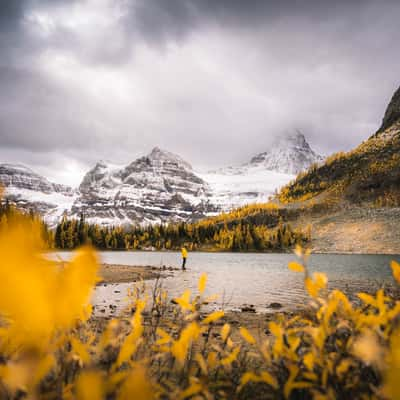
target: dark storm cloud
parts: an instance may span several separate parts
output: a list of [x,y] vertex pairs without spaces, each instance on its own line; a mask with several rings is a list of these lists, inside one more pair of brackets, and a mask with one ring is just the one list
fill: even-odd
[[267,146],[272,137],[295,128],[301,129],[319,151],[326,153],[351,148],[374,132],[378,127],[388,100],[399,84],[400,1],[394,0],[341,0],[337,1],[303,0],[291,1],[224,0],[0,0],[0,162],[7,149],[7,161],[21,153],[21,160],[38,165],[38,156],[27,157],[28,152],[55,157],[56,153],[88,165],[99,157],[127,162],[138,153],[159,145],[180,153],[196,164],[213,165],[242,161]]
[[333,1],[317,0],[209,0],[139,0],[131,3],[126,22],[131,24],[132,29],[151,42],[163,42],[171,38],[180,40],[203,25],[213,24],[225,28],[232,28],[240,30],[250,29],[254,30],[266,27],[271,23],[276,24],[277,21],[290,21],[293,25],[293,33],[295,33],[296,20],[304,19],[312,24],[307,28],[311,31],[322,24],[330,25],[331,21],[339,19],[335,27],[339,36],[343,31],[356,33],[358,29],[356,21],[372,8],[377,11],[376,18],[378,19],[387,17],[393,7],[399,12],[398,0],[337,0]]

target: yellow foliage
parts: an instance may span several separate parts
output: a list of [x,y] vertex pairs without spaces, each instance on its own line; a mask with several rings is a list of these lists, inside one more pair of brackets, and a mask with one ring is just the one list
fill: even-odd
[[295,272],[304,272],[305,270],[304,266],[296,262],[290,262],[288,265],[289,269]]
[[[308,314],[292,317],[281,314],[268,324],[271,335],[254,337],[247,328],[215,324],[226,314],[218,309],[203,317],[200,310],[205,301],[201,295],[192,299],[190,290],[175,299],[176,306],[171,306],[164,291],[155,292],[153,307],[140,297],[145,291],[138,290],[131,296],[133,315],[113,319],[101,330],[94,320],[90,320],[90,294],[97,281],[97,257],[90,248],[81,248],[69,263],[61,265],[45,256],[37,227],[10,224],[0,235],[0,281],[2,285],[0,295],[0,398],[61,398],[77,400],[113,398],[117,400],[140,399],[240,399],[263,398],[308,398],[323,399],[346,398],[365,398],[397,400],[400,396],[400,333],[398,329],[400,302],[390,297],[381,289],[374,295],[359,292],[361,304],[353,303],[340,291],[327,292],[327,276],[319,273],[309,274],[306,263],[290,263],[289,269],[304,273],[306,290],[311,297],[312,305]],[[203,274],[197,284],[202,295],[206,288],[207,277]],[[399,265],[392,262],[393,277],[398,281]],[[172,307],[172,317],[163,318],[168,307]],[[297,248],[298,255],[303,259],[308,253]],[[368,374],[375,378],[369,382],[363,381]]]
[[194,311],[194,305],[190,302],[191,292],[190,290],[186,290],[182,295],[181,297],[177,298],[174,299],[175,302],[181,306],[182,310],[187,311]]
[[154,387],[150,381],[145,368],[140,365],[136,365],[134,368],[124,381],[121,389],[118,395],[117,400],[151,400],[156,398],[156,391]]
[[226,341],[230,332],[231,328],[229,324],[224,324],[221,330],[221,337],[224,342]]
[[183,329],[180,336],[178,340],[174,341],[171,347],[171,352],[178,362],[182,365],[184,364],[189,348],[193,342],[197,340],[201,332],[201,329],[197,323],[193,322]]
[[255,344],[256,342],[256,340],[255,339],[245,327],[241,327],[240,329],[240,333],[244,340],[250,344]]
[[200,295],[202,295],[205,289],[207,281],[207,276],[206,274],[202,274],[199,280],[198,287],[198,288]]
[[222,311],[215,311],[207,316],[202,322],[202,323],[206,325],[216,321],[224,317],[225,313]]
[[327,278],[325,274],[321,273],[314,273],[312,277],[313,278],[307,277],[305,280],[305,286],[310,296],[314,298],[318,297],[319,294],[321,290],[326,288],[327,282]]
[[71,261],[62,266],[42,255],[42,244],[38,225],[28,226],[20,224],[10,227],[8,231],[0,233],[0,279],[2,286],[0,293],[0,309],[8,324],[7,338],[14,347],[20,346],[44,349],[48,347],[55,332],[72,328],[78,319],[85,320],[90,316],[90,296],[97,279],[98,262],[96,254],[89,248],[83,248],[79,250]]
[[76,394],[77,400],[102,400],[104,397],[104,387],[102,374],[100,372],[92,371],[85,371],[78,377],[76,385]]
[[393,260],[391,263],[391,267],[392,269],[393,275],[397,282],[400,283],[400,264]]

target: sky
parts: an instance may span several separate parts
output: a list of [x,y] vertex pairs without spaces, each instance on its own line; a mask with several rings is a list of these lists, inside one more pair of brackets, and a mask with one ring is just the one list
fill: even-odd
[[300,129],[314,149],[324,155],[353,148],[377,130],[391,96],[400,84],[400,28],[400,0],[280,0],[0,0],[0,162],[23,163],[54,181],[77,186],[85,173],[100,159],[119,164],[127,164],[157,146],[178,154],[200,169],[241,164],[260,152],[267,150],[274,138]]

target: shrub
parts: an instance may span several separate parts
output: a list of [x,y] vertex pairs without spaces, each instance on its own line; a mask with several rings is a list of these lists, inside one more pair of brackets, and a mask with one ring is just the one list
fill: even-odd
[[[342,292],[335,290],[328,292],[326,275],[318,273],[310,274],[307,268],[308,252],[296,249],[301,262],[291,262],[288,267],[296,273],[304,274],[304,284],[311,300],[310,312],[290,317],[282,314],[269,324],[270,334],[260,339],[245,327],[233,327],[224,320],[224,312],[219,310],[202,317],[201,308],[212,299],[204,297],[207,278],[204,274],[199,280],[197,297],[186,290],[172,308],[159,280],[150,297],[141,284],[130,294],[131,315],[107,321],[90,318],[90,295],[97,279],[97,255],[88,247],[80,249],[70,263],[64,264],[49,260],[43,255],[38,228],[21,223],[0,233],[0,279],[2,286],[0,297],[1,326],[0,335],[0,398],[11,399],[166,399],[326,399],[367,398],[396,399],[400,397],[398,382],[400,376],[399,327],[400,303],[379,290],[375,296],[359,293],[360,305],[353,305]],[[392,266],[395,279],[400,281],[400,265],[393,261]]]

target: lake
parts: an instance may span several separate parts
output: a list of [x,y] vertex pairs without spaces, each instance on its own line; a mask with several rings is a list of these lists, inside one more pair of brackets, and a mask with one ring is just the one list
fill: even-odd
[[[172,277],[168,277],[163,280],[163,287],[168,290],[171,297],[178,296],[188,287],[196,294],[198,277],[203,273],[208,274],[207,295],[216,294],[220,296],[211,308],[222,307],[229,310],[239,309],[246,304],[253,304],[258,312],[272,311],[269,307],[270,302],[280,302],[284,309],[293,309],[303,305],[308,297],[304,293],[302,274],[291,272],[287,266],[290,261],[296,260],[296,256],[292,254],[242,253],[211,253],[195,252],[188,255],[187,271],[174,271]],[[352,297],[359,291],[375,290],[383,285],[392,286],[394,282],[391,274],[390,261],[394,259],[400,262],[400,256],[383,255],[313,254],[309,260],[309,270],[327,273],[329,281],[329,287],[341,289]],[[176,252],[100,252],[101,262],[113,264],[180,267],[180,254]],[[122,283],[102,285],[96,288],[93,298],[93,302],[97,310],[106,309],[108,314],[108,305],[115,304],[120,310],[125,304],[127,291],[135,284]],[[72,253],[58,252],[63,259],[68,259]],[[147,286],[151,289],[155,282],[147,281]]]

